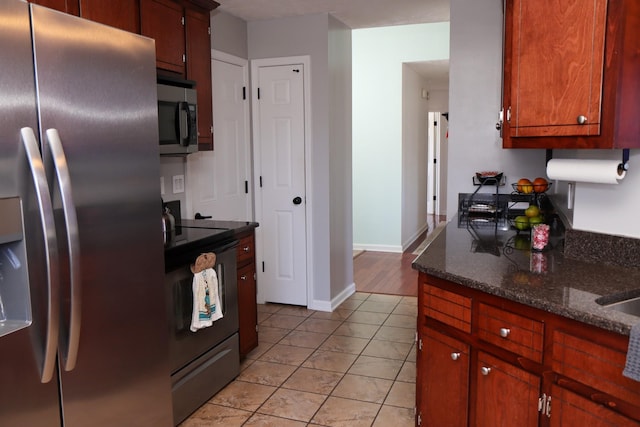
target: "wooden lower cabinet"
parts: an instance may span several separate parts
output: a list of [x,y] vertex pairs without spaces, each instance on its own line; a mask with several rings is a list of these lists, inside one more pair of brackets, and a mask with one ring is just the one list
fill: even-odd
[[550,419],[550,427],[582,426],[595,427],[637,427],[639,423],[616,413],[583,397],[555,385],[553,385],[551,395],[553,397],[552,401],[553,415]]
[[256,272],[255,249],[255,235],[253,229],[250,232],[238,235],[239,243],[237,249],[237,274],[238,296],[239,328],[239,347],[241,359],[243,358],[252,350],[258,346],[257,311],[257,291]]
[[486,353],[479,352],[475,368],[476,388],[474,405],[476,426],[481,427],[509,426],[534,427],[538,426],[538,400],[540,396],[540,390],[541,378]]
[[640,384],[622,375],[628,343],[628,337],[559,316],[425,274],[420,272],[418,302],[418,340],[416,391],[416,425],[433,427],[452,426],[494,427],[499,426],[538,427],[640,427]]
[[417,390],[419,412],[417,413],[418,425],[433,426],[464,427],[468,422],[469,354],[469,345],[433,330],[429,328],[424,328],[420,338],[421,344],[418,355],[418,365],[420,365],[418,383],[422,385]]

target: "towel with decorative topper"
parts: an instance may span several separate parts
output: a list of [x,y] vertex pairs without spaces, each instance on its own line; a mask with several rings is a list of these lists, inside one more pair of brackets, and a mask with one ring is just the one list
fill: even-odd
[[190,330],[196,332],[197,330],[211,326],[215,321],[223,317],[222,309],[220,303],[218,287],[218,280],[216,272],[214,268],[216,259],[216,255],[210,252],[201,254],[196,260],[195,264],[191,266],[191,270],[194,275],[192,284],[193,296],[193,305],[192,318]]

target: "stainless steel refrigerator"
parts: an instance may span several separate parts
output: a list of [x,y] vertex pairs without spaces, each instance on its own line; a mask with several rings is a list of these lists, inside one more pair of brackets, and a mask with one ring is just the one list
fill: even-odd
[[0,427],[63,426],[72,427],[101,426],[172,426],[166,309],[163,294],[163,246],[161,228],[155,51],[153,40],[16,0],[0,0]]

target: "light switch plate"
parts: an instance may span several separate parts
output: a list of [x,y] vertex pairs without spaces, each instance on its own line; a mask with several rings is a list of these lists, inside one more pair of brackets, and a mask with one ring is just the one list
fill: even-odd
[[173,183],[173,192],[174,194],[183,193],[184,191],[184,175],[176,175],[172,177]]

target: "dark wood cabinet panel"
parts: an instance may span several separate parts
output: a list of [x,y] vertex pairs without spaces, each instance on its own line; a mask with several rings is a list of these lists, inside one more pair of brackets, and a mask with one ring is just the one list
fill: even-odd
[[[600,103],[602,91],[602,81],[607,0],[599,0],[588,2],[577,1],[561,3],[554,0],[539,0],[534,2],[523,0],[513,0],[513,12],[511,50],[514,59],[512,63],[510,136],[597,135],[600,131]],[[585,117],[585,124],[579,124],[577,117]]]
[[486,353],[480,352],[475,373],[477,388],[475,395],[476,397],[474,406],[475,410],[476,426],[482,427],[509,426],[534,427],[538,426],[538,399],[540,395],[541,378],[505,362]]
[[141,34],[156,40],[156,56],[157,68],[179,74],[185,77],[185,61],[186,57],[185,48],[185,36],[183,8],[181,4],[168,0],[140,0],[141,30]]
[[107,3],[103,0],[80,0],[80,16],[90,20],[138,34],[140,33],[140,5],[139,0],[111,0]]
[[503,148],[640,148],[640,101],[640,84],[637,78],[640,73],[640,4],[637,0],[596,0],[585,2],[578,0],[559,2],[552,0],[529,1],[521,0],[506,0],[505,16],[504,97]]
[[236,250],[238,295],[239,327],[239,342],[240,356],[243,358],[252,350],[258,346],[257,313],[257,302],[256,300],[257,292],[255,250],[255,234],[253,230],[250,233],[237,236],[240,240]]
[[213,149],[213,137],[212,128],[213,124],[212,105],[211,47],[210,32],[210,16],[208,12],[204,13],[188,9],[186,13],[186,36],[187,78],[197,82],[196,86],[198,106],[198,149],[204,151]]
[[424,328],[421,337],[422,348],[418,353],[420,368],[418,381],[419,387],[417,391],[418,400],[418,415],[420,425],[433,426],[464,427],[468,422],[469,354],[469,345],[428,328]]
[[30,0],[29,2],[53,9],[70,14],[74,15],[79,16],[79,5],[78,0]]
[[258,345],[257,318],[256,291],[255,264],[249,264],[244,267],[239,269],[237,276],[238,289],[239,319],[239,348],[241,357],[245,356]]
[[578,426],[601,427],[638,427],[638,423],[621,415],[615,413],[604,406],[600,405],[562,388],[554,385],[551,394],[553,396],[552,405],[552,415],[550,418],[550,427],[560,427],[573,425]]

